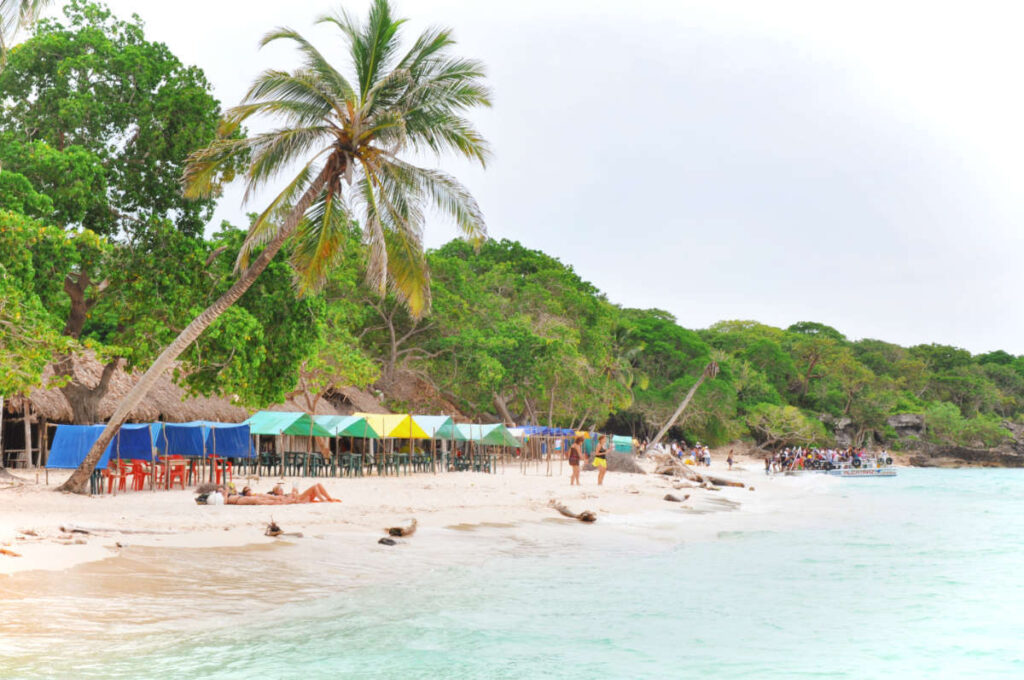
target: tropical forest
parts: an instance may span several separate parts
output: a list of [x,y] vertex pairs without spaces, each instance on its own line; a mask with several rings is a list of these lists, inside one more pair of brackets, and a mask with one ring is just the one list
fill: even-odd
[[[727,320],[699,330],[659,309],[636,309],[612,300],[576,273],[571,263],[477,227],[476,205],[441,175],[417,174],[409,166],[381,166],[396,185],[414,185],[447,206],[467,236],[423,252],[414,233],[398,241],[371,218],[334,220],[329,231],[300,225],[257,279],[176,360],[172,378],[192,395],[216,395],[253,410],[301,395],[309,404],[345,389],[359,389],[394,411],[447,412],[469,419],[592,429],[644,438],[659,430],[711,363],[717,366],[669,434],[674,439],[718,445],[740,439],[771,448],[793,445],[883,445],[898,449],[919,443],[992,449],[1007,440],[1024,412],[1024,359],[999,350],[978,355],[940,343],[904,347],[878,339],[854,339],[825,324],[805,320],[782,328],[747,320]],[[102,367],[102,375],[145,369],[190,322],[235,284],[238,266],[271,246],[269,236],[253,239],[273,216],[271,208],[242,224],[210,224],[222,184],[245,172],[261,180],[244,154],[270,154],[272,147],[247,131],[243,115],[225,130],[224,112],[200,68],[182,63],[165,45],[150,40],[140,19],[113,16],[102,4],[73,0],[59,19],[42,19],[24,41],[5,53],[0,84],[0,397],[8,400],[38,387],[57,387],[69,398],[77,423],[99,422],[97,407],[109,383],[80,384],[71,368],[75,357],[88,356]],[[486,150],[468,129],[454,128],[435,143],[484,160]],[[465,102],[485,104],[486,92],[474,89],[472,63],[461,63]],[[386,286],[373,253],[383,248],[390,255]],[[189,171],[204,190],[183,192],[182,179]],[[326,217],[338,209],[328,201],[311,206],[311,212]],[[326,242],[337,255],[310,267]],[[908,435],[898,416],[913,416],[920,426]],[[276,85],[268,80],[257,86],[270,93]]]

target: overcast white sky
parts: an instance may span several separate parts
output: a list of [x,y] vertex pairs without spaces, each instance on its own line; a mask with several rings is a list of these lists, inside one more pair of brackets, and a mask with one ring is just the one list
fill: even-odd
[[[1024,45],[1018,36],[1024,13],[1020,3],[723,1],[544,1],[396,0],[399,14],[410,18],[406,36],[431,23],[453,27],[462,53],[486,62],[495,94],[495,108],[475,117],[496,152],[487,171],[446,163],[474,192],[485,212],[492,237],[514,239],[557,256],[624,306],[666,308],[686,327],[701,328],[723,319],[755,319],[781,327],[805,319],[831,324],[852,338],[873,337],[904,344],[939,341],[979,352],[999,348],[1024,354],[1024,315],[1020,314],[1022,221],[1021,160],[1024,156],[1024,91],[1019,84]],[[117,15],[141,14],[151,38],[166,42],[179,57],[204,69],[224,105],[233,105],[260,69],[293,65],[292,53],[284,45],[257,51],[259,36],[278,24],[301,29],[328,52],[341,45],[333,33],[311,27],[316,16],[340,6],[335,0],[109,1]],[[243,222],[237,192],[227,197],[217,216]],[[427,244],[435,247],[455,235],[445,224],[430,224]],[[366,1],[340,3],[362,15]]]

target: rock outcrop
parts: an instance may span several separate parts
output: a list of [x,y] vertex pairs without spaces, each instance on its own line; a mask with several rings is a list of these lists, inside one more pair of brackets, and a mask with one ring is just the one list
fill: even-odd
[[922,439],[925,429],[925,420],[923,415],[919,414],[898,414],[887,418],[887,425],[893,428],[900,439]]

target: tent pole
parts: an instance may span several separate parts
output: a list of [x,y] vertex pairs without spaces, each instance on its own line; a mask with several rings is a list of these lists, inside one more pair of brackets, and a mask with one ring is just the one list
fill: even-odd
[[[222,465],[221,473],[221,477],[224,481],[226,487],[227,482],[226,475],[226,467],[220,460],[217,452],[216,439],[216,427],[211,426],[211,438],[213,451],[212,452],[212,460],[215,467],[219,465]],[[217,478],[215,474],[213,478]]]
[[[121,461],[120,448],[121,431],[119,427],[117,435],[117,444],[116,448],[117,454],[117,466],[118,474],[120,474]],[[116,497],[116,493],[118,484],[114,484],[114,494]]]

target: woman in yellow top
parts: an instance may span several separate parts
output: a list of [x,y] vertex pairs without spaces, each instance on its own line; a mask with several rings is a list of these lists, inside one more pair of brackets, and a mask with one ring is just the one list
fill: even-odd
[[599,436],[595,453],[593,465],[598,469],[598,485],[602,485],[604,477],[607,471],[607,460],[606,455],[609,450],[606,445],[607,441],[607,436],[603,434]]

